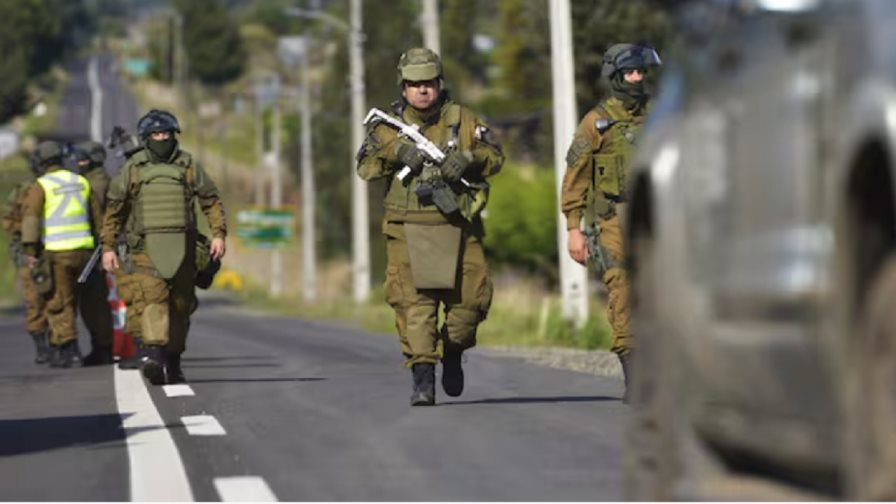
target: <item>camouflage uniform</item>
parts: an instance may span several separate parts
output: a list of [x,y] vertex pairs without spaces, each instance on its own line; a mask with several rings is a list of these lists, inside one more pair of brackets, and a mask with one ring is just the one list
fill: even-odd
[[[396,175],[406,164],[399,158],[402,146],[409,146],[392,127],[380,123],[369,128],[367,137],[358,154],[358,174],[365,180],[388,178],[383,230],[387,243],[387,265],[384,289],[386,300],[394,310],[401,348],[409,368],[419,364],[433,365],[448,354],[459,359],[461,352],[475,346],[477,326],[486,318],[492,299],[492,286],[482,246],[484,230],[478,209],[464,207],[471,202],[460,197],[461,212],[446,216],[432,204],[419,199],[415,191],[429,168],[424,168],[422,173],[402,180]],[[422,134],[445,152],[453,150],[464,154],[469,162],[463,176],[468,181],[482,183],[501,169],[504,159],[500,146],[484,122],[473,112],[453,102],[443,93],[441,102],[432,110],[423,112],[397,102],[391,113],[406,124],[419,126]],[[418,243],[407,235],[425,236],[427,232],[447,237],[447,248],[460,251],[455,260],[449,258],[447,275],[454,280],[451,288],[424,288],[420,281],[428,269],[443,267],[428,263],[427,251],[420,252],[415,265],[414,256]],[[444,306],[444,323],[440,329],[437,324],[439,306]],[[487,189],[478,197],[485,198]]]
[[24,265],[24,252],[21,248],[21,229],[24,199],[28,189],[36,180],[31,177],[16,186],[8,195],[7,204],[2,217],[2,227],[10,236],[11,240],[10,245],[11,259],[17,269],[17,274],[23,289],[25,304],[25,328],[35,342],[37,353],[35,360],[39,363],[45,362],[48,357],[47,339],[48,323],[45,310],[46,303],[43,297],[39,294],[31,277],[31,270]]
[[[176,144],[169,158],[162,161],[147,149],[135,153],[112,180],[107,193],[107,206],[103,223],[102,242],[104,252],[114,252],[119,231],[124,226],[130,257],[120,258],[122,269],[131,272],[118,284],[122,297],[128,304],[129,325],[138,316],[141,336],[153,363],[153,368],[144,367],[144,372],[153,384],[184,380],[180,368],[180,355],[185,351],[191,313],[198,307],[194,283],[196,275],[195,248],[198,234],[194,207],[197,200],[208,221],[213,237],[225,239],[227,231],[224,209],[215,184],[190,154],[177,148]],[[140,121],[152,121],[156,113],[161,114],[164,131],[179,132],[174,118],[166,112],[152,111]],[[160,375],[156,366],[163,368]],[[120,271],[115,274],[121,279]],[[166,121],[174,121],[170,126]]]

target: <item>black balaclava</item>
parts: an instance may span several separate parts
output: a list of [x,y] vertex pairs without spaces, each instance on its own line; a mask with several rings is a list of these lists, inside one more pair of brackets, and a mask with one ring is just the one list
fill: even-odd
[[641,107],[645,104],[649,97],[646,87],[646,82],[643,80],[637,83],[630,83],[625,81],[624,76],[625,70],[620,70],[614,73],[610,80],[612,94],[623,102],[627,109],[633,109]]
[[173,134],[167,139],[163,140],[154,140],[150,137],[145,138],[145,145],[154,162],[166,162],[170,161],[177,148],[178,144],[177,140]]

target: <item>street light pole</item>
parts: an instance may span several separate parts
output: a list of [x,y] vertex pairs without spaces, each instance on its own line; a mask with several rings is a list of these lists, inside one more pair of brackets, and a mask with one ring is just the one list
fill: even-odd
[[572,260],[567,249],[568,234],[565,216],[559,211],[560,197],[566,165],[565,158],[566,149],[572,139],[575,132],[577,117],[575,98],[572,34],[569,0],[549,0],[552,68],[554,151],[557,203],[558,201],[557,232],[561,287],[562,309],[564,318],[571,320],[579,327],[583,327],[588,315],[587,292],[587,269]]
[[[272,164],[270,201],[272,210],[279,210],[282,206],[281,153],[281,109],[280,104],[281,86],[279,75],[273,74],[273,81],[274,92],[273,113],[272,140],[273,159]],[[272,296],[279,296],[282,292],[282,254],[278,248],[273,248],[271,258],[270,292]]]
[[301,82],[300,86],[301,130],[300,142],[301,146],[301,173],[302,217],[303,273],[304,299],[308,302],[315,301],[316,295],[315,219],[314,211],[315,207],[315,191],[312,159],[312,146],[311,127],[312,119],[308,57],[308,39],[306,38],[305,46],[300,59]]
[[440,47],[440,31],[438,5],[438,0],[422,0],[421,24],[423,31],[423,36],[424,46],[432,50],[437,54],[441,54]]
[[365,302],[369,298],[370,284],[370,262],[367,182],[361,179],[355,172],[355,153],[363,141],[364,131],[363,123],[364,111],[366,107],[365,96],[363,58],[362,13],[361,0],[350,0],[350,11],[349,49],[350,53],[352,142],[350,153],[350,173],[352,184],[353,269],[354,273],[353,291],[355,303]]

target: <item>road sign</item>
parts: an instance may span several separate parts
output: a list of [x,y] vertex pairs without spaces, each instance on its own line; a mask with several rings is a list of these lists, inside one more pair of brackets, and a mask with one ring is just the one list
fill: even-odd
[[291,210],[248,209],[237,212],[237,236],[249,245],[261,248],[275,248],[285,246],[292,241],[295,216]]

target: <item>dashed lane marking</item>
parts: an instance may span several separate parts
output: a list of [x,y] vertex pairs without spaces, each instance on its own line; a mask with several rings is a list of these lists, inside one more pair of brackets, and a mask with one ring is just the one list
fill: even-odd
[[192,436],[218,436],[227,435],[224,429],[214,416],[208,415],[181,416],[181,421],[189,434]]
[[168,429],[158,412],[144,384],[140,373],[135,370],[121,370],[115,367],[114,374],[116,400],[126,439],[130,468],[130,497],[132,501],[194,501],[193,495],[180,454]]
[[263,478],[256,476],[238,476],[234,477],[219,477],[214,479],[213,483],[220,497],[223,502],[276,502],[277,499]]
[[195,396],[194,392],[190,386],[186,384],[175,384],[173,385],[164,385],[163,390],[167,397],[176,397]]

